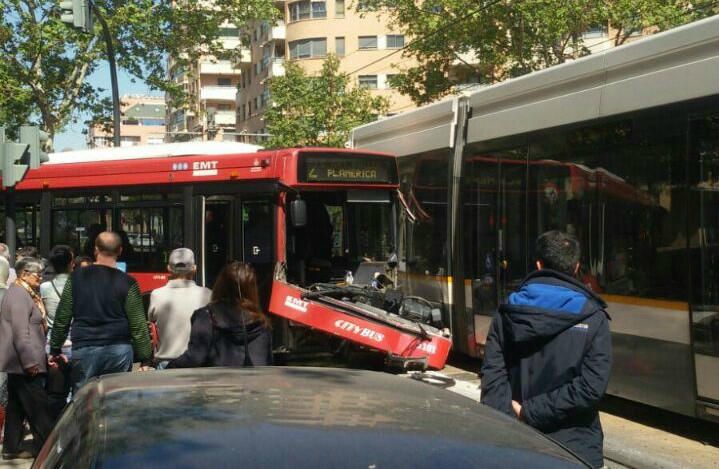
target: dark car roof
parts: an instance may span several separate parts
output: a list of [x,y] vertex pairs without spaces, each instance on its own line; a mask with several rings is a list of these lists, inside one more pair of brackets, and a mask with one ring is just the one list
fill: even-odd
[[84,426],[85,453],[77,461],[108,468],[157,467],[355,467],[359,468],[406,467],[560,467],[578,464],[578,460],[537,432],[514,420],[466,398],[436,387],[390,374],[355,370],[316,368],[267,367],[239,369],[220,368],[178,370],[112,375],[87,384],[54,432],[60,435],[74,433],[61,427],[69,425]]

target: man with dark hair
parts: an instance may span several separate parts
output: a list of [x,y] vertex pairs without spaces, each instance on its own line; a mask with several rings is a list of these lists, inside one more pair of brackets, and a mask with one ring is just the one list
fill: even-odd
[[603,435],[597,408],[606,390],[611,368],[611,339],[605,302],[575,279],[580,267],[580,244],[573,236],[556,230],[541,234],[536,243],[536,270],[526,278],[517,292],[510,294],[507,304],[502,304],[494,318],[487,338],[482,369],[482,403],[514,416],[562,443],[595,467],[603,467]]
[[62,359],[61,350],[72,322],[72,370],[73,392],[77,391],[87,380],[95,376],[131,370],[133,361],[141,361],[144,369],[152,364],[151,344],[139,287],[134,279],[117,268],[117,258],[122,252],[122,240],[115,232],[101,232],[95,240],[96,264],[75,270],[67,281],[56,314],[50,342],[51,353],[54,360]]

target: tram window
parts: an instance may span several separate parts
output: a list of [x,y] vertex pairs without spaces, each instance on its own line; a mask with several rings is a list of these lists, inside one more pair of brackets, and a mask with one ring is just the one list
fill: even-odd
[[406,262],[408,272],[430,275],[443,275],[447,266],[448,253],[447,234],[447,187],[450,166],[449,161],[450,153],[448,149],[435,151],[400,159],[401,191],[410,211],[415,218],[413,222],[403,223],[403,238],[407,240],[406,251],[401,255]]
[[533,218],[529,224],[529,247],[533,251],[533,239],[544,231],[558,229],[576,234],[582,245],[583,280],[601,293],[644,297],[686,300],[688,274],[684,251],[686,243],[685,179],[682,126],[677,124],[675,115],[655,111],[635,118],[582,128],[543,134],[532,140],[529,152],[529,168],[528,215]]
[[181,207],[153,207],[151,208],[123,208],[118,211],[119,220],[118,231],[123,240],[123,253],[120,259],[127,262],[129,272],[161,272],[165,270],[169,254],[173,249],[183,246],[183,216]]

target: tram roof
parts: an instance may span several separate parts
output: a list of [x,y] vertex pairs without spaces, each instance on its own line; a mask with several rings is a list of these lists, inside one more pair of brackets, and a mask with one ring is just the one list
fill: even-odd
[[400,156],[453,147],[455,112],[460,101],[467,101],[472,111],[467,130],[467,143],[481,142],[640,110],[719,94],[719,15],[717,15],[569,62],[460,95],[385,119],[355,128],[352,133],[353,148],[391,152]]
[[160,158],[199,155],[219,155],[249,153],[255,153],[261,150],[261,146],[235,142],[179,142],[167,144],[143,145],[125,147],[115,147],[51,153],[47,164],[82,163],[100,161],[113,161],[137,159]]

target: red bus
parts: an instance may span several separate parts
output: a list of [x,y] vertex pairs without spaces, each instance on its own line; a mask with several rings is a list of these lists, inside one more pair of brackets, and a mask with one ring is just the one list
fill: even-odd
[[[29,172],[16,189],[17,246],[36,245],[43,254],[56,244],[69,244],[77,254],[92,256],[96,234],[108,228],[122,234],[124,251],[120,259],[145,293],[167,282],[166,264],[170,252],[181,245],[194,250],[198,265],[198,283],[211,287],[220,269],[231,260],[251,262],[256,268],[265,309],[296,322],[344,337],[352,342],[408,357],[435,355],[443,357],[431,363],[436,369],[442,366],[450,345],[428,341],[425,327],[384,321],[382,317],[364,318],[356,305],[322,304],[322,297],[307,301],[303,296],[311,285],[341,283],[348,271],[356,271],[361,263],[385,261],[396,246],[395,216],[398,181],[396,160],[391,155],[342,149],[308,148],[266,150],[242,144],[222,143],[185,143],[52,154],[50,163]],[[395,340],[386,327],[405,330],[406,340]],[[337,318],[324,310],[343,310]]]

